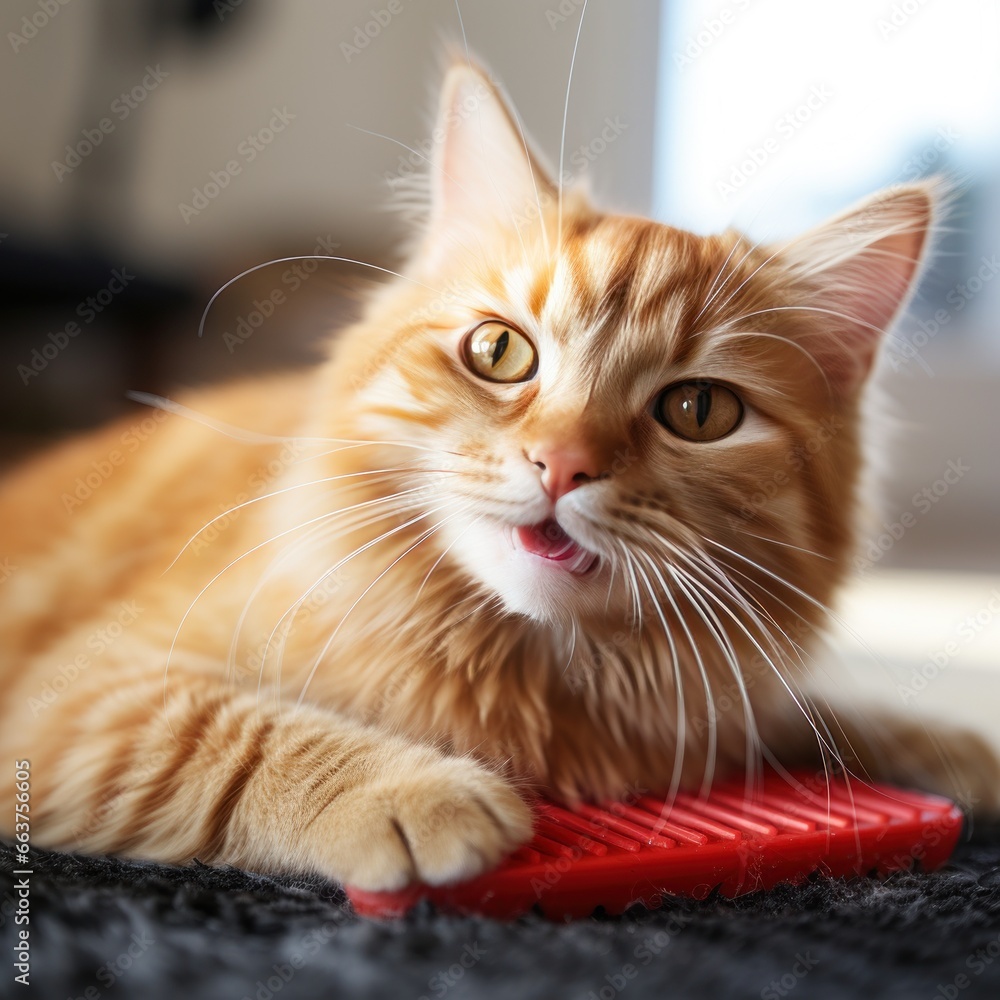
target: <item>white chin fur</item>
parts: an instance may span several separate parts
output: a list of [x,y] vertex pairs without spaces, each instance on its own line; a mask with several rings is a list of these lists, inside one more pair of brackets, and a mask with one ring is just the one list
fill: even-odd
[[593,575],[586,577],[571,573],[559,564],[531,554],[512,543],[512,532],[494,523],[482,521],[469,527],[454,526],[445,544],[455,543],[449,551],[470,575],[499,596],[508,610],[522,614],[538,621],[556,621],[574,617],[597,603]]

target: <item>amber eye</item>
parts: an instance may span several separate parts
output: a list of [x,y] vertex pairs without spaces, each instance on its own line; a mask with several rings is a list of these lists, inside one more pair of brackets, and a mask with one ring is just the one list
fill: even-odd
[[669,386],[657,398],[654,409],[656,419],[678,436],[691,441],[702,442],[718,440],[733,431],[741,422],[743,415],[743,405],[735,393],[726,387],[716,383],[705,381],[689,381]]
[[530,340],[514,328],[499,321],[487,321],[475,328],[465,339],[463,352],[466,363],[475,374],[494,382],[511,383],[526,381],[534,375],[537,368],[537,352]]

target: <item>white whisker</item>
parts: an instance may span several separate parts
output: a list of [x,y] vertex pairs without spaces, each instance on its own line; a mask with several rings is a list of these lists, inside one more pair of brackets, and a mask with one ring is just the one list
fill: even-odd
[[557,249],[557,255],[561,253],[562,239],[564,171],[565,147],[570,96],[576,58],[583,25],[586,13],[588,0],[584,0],[573,49],[570,66],[563,113],[560,147],[558,185],[558,217],[557,232],[558,236]]
[[[329,651],[335,638],[347,616],[376,583],[385,575],[386,570],[376,578],[353,604],[315,658],[304,683],[296,703],[297,708],[301,707],[308,689],[323,659]],[[390,536],[400,531],[448,506],[454,506],[454,502],[441,505],[428,511],[424,512],[400,525],[376,539],[368,542],[340,561],[328,574],[333,572],[348,561]],[[396,565],[398,558],[389,567]]]
[[263,262],[246,269],[224,283],[211,297],[204,310],[199,325],[198,336],[202,338],[204,331],[204,325],[211,307],[222,293],[240,279],[263,268],[277,264],[306,260],[328,260],[354,264],[364,267],[405,280],[436,293],[442,294],[441,290],[428,285],[411,277],[391,269],[352,258],[332,255],[318,254],[308,254],[278,258]]

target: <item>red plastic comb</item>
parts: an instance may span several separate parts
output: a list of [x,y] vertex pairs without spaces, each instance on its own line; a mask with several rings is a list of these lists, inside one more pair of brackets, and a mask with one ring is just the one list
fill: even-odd
[[467,882],[448,886],[415,885],[398,892],[373,892],[347,887],[347,893],[357,913],[373,917],[399,917],[426,898],[442,911],[510,919],[535,909],[551,919],[582,918],[599,908],[617,914],[636,903],[656,908],[670,895],[705,898],[715,889],[730,898],[779,884],[803,882],[813,871],[836,877],[905,870],[918,863],[927,871],[946,863],[962,830],[963,816],[958,806],[943,798],[840,778],[817,781],[815,775],[784,777],[771,774],[749,799],[743,780],[717,784],[706,799],[682,793],[668,806],[663,799],[643,795],[630,802],[568,808],[543,800],[536,804],[535,837],[492,871]]

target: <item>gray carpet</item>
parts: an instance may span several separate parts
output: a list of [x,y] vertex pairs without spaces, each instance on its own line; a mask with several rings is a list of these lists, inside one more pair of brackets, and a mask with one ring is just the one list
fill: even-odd
[[866,878],[848,883],[820,879],[731,901],[714,898],[698,903],[680,900],[657,912],[632,911],[626,916],[555,925],[533,915],[512,923],[442,916],[425,907],[399,923],[370,922],[354,916],[337,886],[314,878],[272,878],[227,868],[183,868],[34,851],[30,882],[31,986],[13,983],[13,852],[3,846],[4,874],[0,886],[4,964],[0,995],[13,997],[217,1000],[364,997],[398,1000],[486,998],[609,1000],[651,998],[823,998],[886,997],[935,1000],[1000,997],[1000,827],[965,836],[948,868],[933,874],[896,874],[883,884]]

